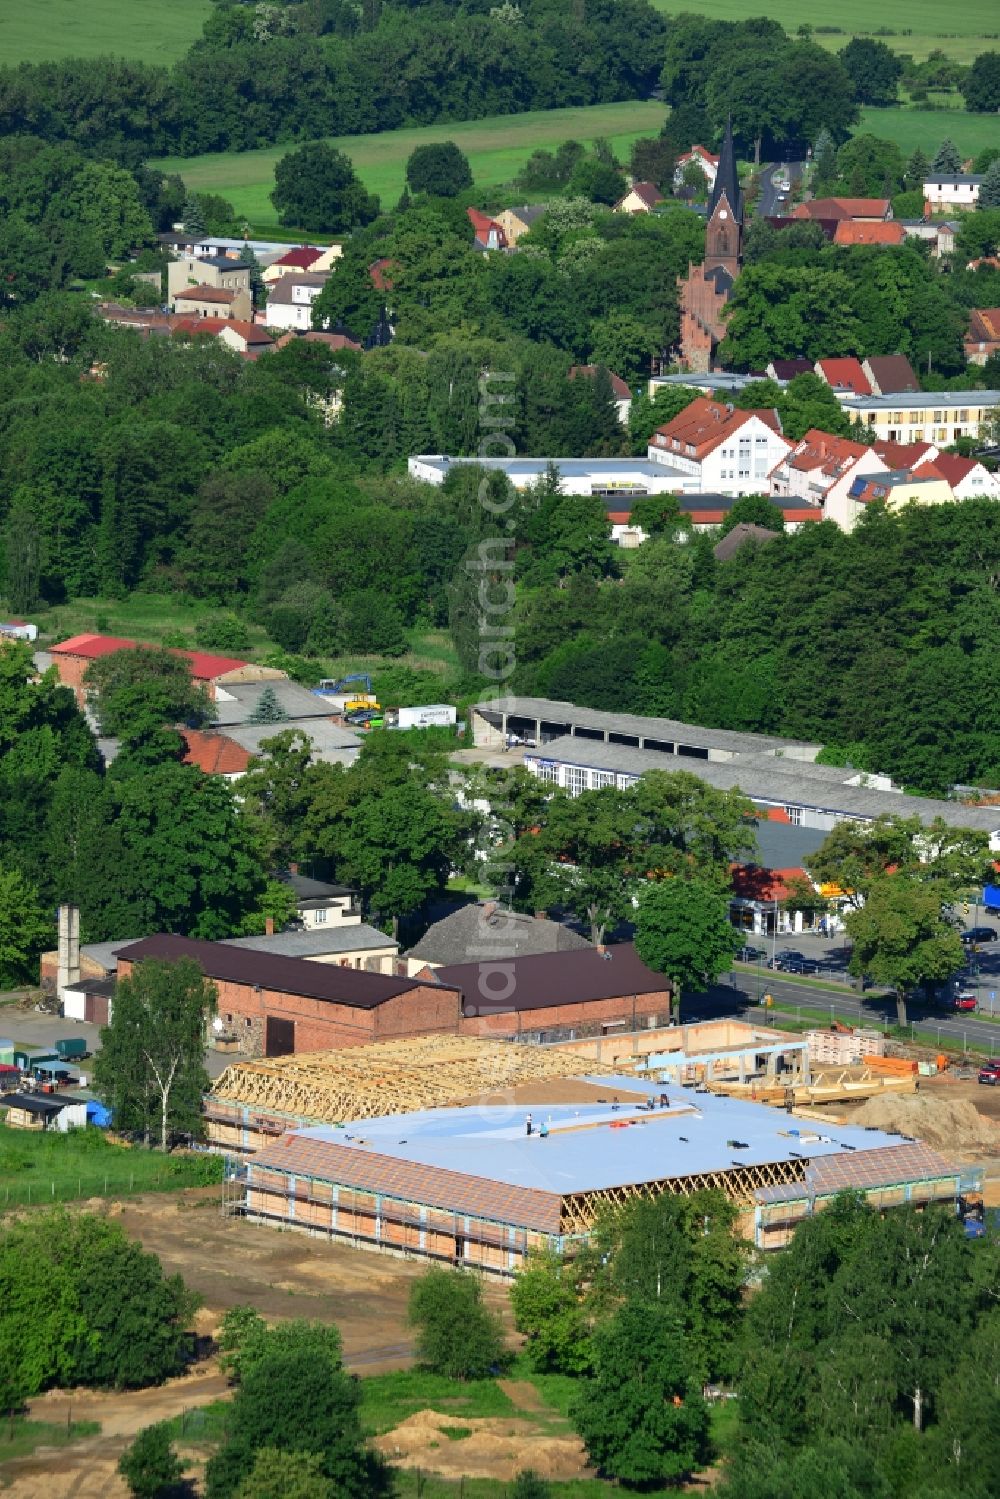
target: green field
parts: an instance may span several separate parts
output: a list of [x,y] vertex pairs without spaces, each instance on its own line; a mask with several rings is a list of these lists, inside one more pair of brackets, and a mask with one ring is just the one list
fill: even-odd
[[206,1154],[165,1156],[160,1152],[117,1145],[95,1130],[41,1134],[0,1125],[0,1212],[14,1206],[43,1205],[109,1195],[118,1196],[133,1192],[166,1191],[221,1182],[222,1158]]
[[945,137],[950,138],[964,156],[970,156],[1000,142],[1000,123],[995,115],[974,114],[961,110],[946,110],[867,108],[862,110],[858,131],[895,141],[907,157],[918,147],[931,157]]
[[922,59],[937,48],[958,62],[969,63],[980,52],[997,48],[1000,35],[1000,16],[991,0],[974,0],[945,14],[933,0],[884,0],[876,9],[866,0],[843,0],[833,12],[823,0],[765,0],[750,5],[744,0],[695,0],[690,5],[681,0],[652,0],[653,5],[668,14],[696,13],[714,20],[742,20],[762,14],[774,19],[793,35],[801,24],[817,27],[837,26],[837,32],[814,32],[815,41],[834,50],[840,50],[854,34],[873,35],[878,28],[893,33],[879,37],[895,50]]
[[212,8],[210,0],[75,0],[33,0],[15,5],[12,0],[0,5],[0,59],[5,65],[110,54],[152,63],[171,64],[182,56],[196,39]]
[[[348,154],[368,190],[379,193],[385,206],[393,206],[403,190],[406,159],[418,145],[453,139],[468,156],[477,188],[490,188],[509,182],[535,148],[552,148],[568,138],[587,143],[599,137],[607,137],[618,154],[625,156],[636,137],[657,133],[666,117],[665,106],[654,102],[640,101],[491,117],[470,122],[404,129],[384,133],[333,138],[332,143]],[[190,190],[220,192],[260,231],[278,227],[270,200],[275,162],[291,148],[285,145],[252,152],[215,154],[186,159],[169,159],[155,164],[165,170],[180,172]]]

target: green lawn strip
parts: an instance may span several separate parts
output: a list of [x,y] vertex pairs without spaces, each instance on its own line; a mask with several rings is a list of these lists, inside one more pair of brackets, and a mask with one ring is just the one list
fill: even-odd
[[[628,101],[620,103],[531,112],[369,134],[330,138],[333,145],[347,153],[368,190],[379,193],[386,208],[394,205],[403,190],[406,160],[417,146],[452,139],[468,156],[477,187],[485,189],[508,183],[534,150],[574,139],[587,143],[603,136],[624,156],[635,138],[659,132],[666,116],[666,106],[655,101]],[[220,192],[260,230],[270,234],[278,222],[270,198],[275,163],[292,148],[286,144],[257,151],[174,158],[155,164],[166,170],[180,172],[190,190]]]
[[373,1436],[390,1431],[418,1411],[429,1410],[455,1417],[481,1419],[516,1415],[516,1406],[493,1379],[461,1382],[419,1370],[408,1370],[364,1377],[361,1382],[362,1399],[361,1416],[364,1429]]
[[0,22],[0,49],[5,66],[78,57],[91,57],[111,54],[152,64],[169,65],[180,59],[201,34],[202,27],[214,8],[209,0],[134,0],[91,0],[85,5],[76,0],[30,0],[29,4],[3,6]]
[[0,1423],[0,1463],[28,1455],[40,1447],[61,1447],[77,1440],[99,1434],[101,1428],[99,1423],[94,1421],[64,1422],[54,1423],[17,1416],[6,1416]]
[[719,1400],[710,1405],[710,1434],[716,1453],[722,1456],[726,1455],[732,1446],[739,1422],[738,1402],[734,1400]]
[[787,975],[778,970],[758,969],[756,964],[748,964],[737,962],[733,964],[735,970],[747,976],[760,974],[762,982],[762,992],[767,992],[769,983],[786,982],[814,989],[826,990],[843,995],[857,995],[858,991],[850,985],[831,980],[818,979],[797,975]]
[[0,1125],[0,1210],[15,1206],[64,1202],[93,1196],[120,1195],[135,1192],[166,1191],[221,1182],[222,1158],[207,1154],[166,1156],[150,1150],[114,1145],[97,1130],[74,1131],[66,1134],[23,1131]]

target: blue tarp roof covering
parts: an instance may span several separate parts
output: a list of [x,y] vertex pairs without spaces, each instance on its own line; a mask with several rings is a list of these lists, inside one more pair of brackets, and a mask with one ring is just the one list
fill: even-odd
[[110,1126],[112,1119],[111,1111],[102,1104],[96,1100],[87,1100],[87,1122],[101,1128]]

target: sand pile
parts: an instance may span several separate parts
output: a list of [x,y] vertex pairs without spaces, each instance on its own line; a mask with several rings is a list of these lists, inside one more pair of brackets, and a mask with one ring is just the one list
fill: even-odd
[[[578,1478],[588,1471],[585,1450],[578,1436],[557,1437],[540,1431],[531,1422],[515,1418],[465,1419],[425,1409],[416,1413],[374,1442],[391,1464],[432,1470],[449,1477],[483,1477],[509,1481],[527,1467],[544,1477],[565,1480]],[[456,1438],[445,1436],[445,1427],[456,1431]]]
[[982,1117],[969,1100],[952,1100],[933,1093],[919,1093],[914,1095],[892,1094],[870,1098],[849,1116],[852,1124],[873,1126],[886,1131],[895,1131],[914,1137],[943,1152],[982,1153],[1000,1153],[1000,1128]]

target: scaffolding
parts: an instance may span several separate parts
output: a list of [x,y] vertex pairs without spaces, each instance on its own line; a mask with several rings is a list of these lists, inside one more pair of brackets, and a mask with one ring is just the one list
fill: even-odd
[[763,1188],[805,1182],[807,1160],[797,1159],[751,1165],[620,1186],[562,1196],[561,1229],[565,1235],[587,1234],[600,1217],[641,1200],[651,1200],[666,1194],[688,1196],[703,1190],[717,1189],[742,1210],[754,1206],[756,1192]]

